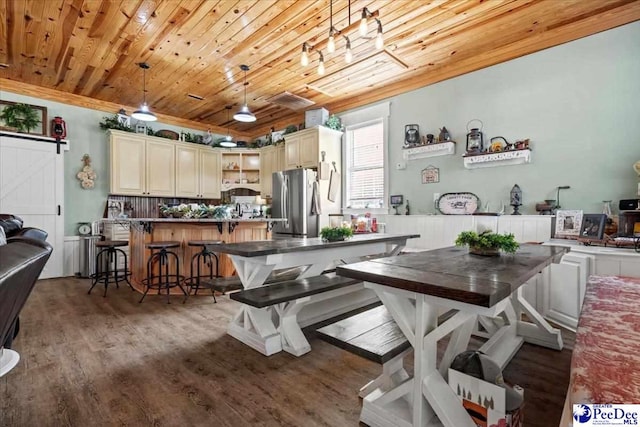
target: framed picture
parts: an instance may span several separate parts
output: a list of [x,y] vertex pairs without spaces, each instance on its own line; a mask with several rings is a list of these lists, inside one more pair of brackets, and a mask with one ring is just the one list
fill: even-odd
[[[24,104],[29,106],[29,107],[36,112],[38,123],[34,128],[29,129],[28,134],[47,136],[47,108],[45,107],[28,104]],[[14,102],[10,101],[0,100],[0,112],[9,106],[23,103]],[[14,129],[10,129],[0,118],[0,129],[16,131]]]
[[431,165],[429,165],[421,171],[422,177],[422,184],[438,183],[439,181],[439,168],[437,168]]
[[580,233],[580,237],[593,239],[600,240],[603,238],[606,219],[607,215],[603,214],[585,214],[583,217],[581,229]]
[[560,237],[575,238],[579,237],[582,225],[583,211],[579,210],[558,210],[556,213],[555,237]]

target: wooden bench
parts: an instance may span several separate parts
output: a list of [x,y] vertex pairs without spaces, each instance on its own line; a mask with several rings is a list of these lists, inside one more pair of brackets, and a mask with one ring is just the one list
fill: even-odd
[[273,307],[278,317],[277,330],[280,334],[283,349],[292,354],[299,356],[310,351],[310,346],[302,331],[297,319],[298,313],[308,304],[342,296],[353,291],[354,286],[363,286],[362,282],[357,280],[335,275],[335,272],[302,279],[287,280],[241,291],[230,294],[230,298],[234,300],[258,309],[268,310]]
[[283,281],[234,293],[230,297],[234,300],[258,308],[262,308],[330,291],[359,283],[358,280],[347,278],[331,273],[308,278]]
[[379,377],[373,380],[360,389],[359,396],[363,398],[378,389],[384,391],[392,388],[409,378],[403,366],[403,358],[411,349],[411,345],[395,322],[385,306],[381,305],[339,321],[317,329],[316,332],[319,338],[348,351],[382,365],[383,371]]
[[[383,371],[380,376],[360,389],[359,396],[363,398],[376,390],[385,391],[394,387],[409,378],[403,366],[403,357],[413,348],[384,305],[375,307],[325,326],[316,329],[317,336],[323,340],[355,354],[382,365]],[[451,310],[438,317],[438,324],[443,323],[455,314],[457,310]]]

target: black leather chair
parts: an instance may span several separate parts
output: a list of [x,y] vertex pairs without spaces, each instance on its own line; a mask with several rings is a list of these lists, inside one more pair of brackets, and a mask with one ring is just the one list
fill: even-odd
[[45,241],[48,236],[47,232],[38,228],[30,227],[23,227],[23,221],[20,217],[10,214],[0,214],[0,225],[4,230],[7,238],[16,237],[27,237]]
[[[13,337],[16,320],[52,252],[53,248],[46,241],[22,237],[9,238],[6,245],[0,246],[0,343],[6,342],[8,337]],[[19,354],[13,350],[5,348],[3,344],[0,348],[0,377],[4,375],[19,362]]]

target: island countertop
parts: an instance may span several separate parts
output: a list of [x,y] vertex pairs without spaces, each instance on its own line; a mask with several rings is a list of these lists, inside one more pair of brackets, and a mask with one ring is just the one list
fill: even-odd
[[212,218],[116,218],[112,219],[103,219],[100,221],[107,222],[163,222],[167,223],[178,222],[205,223],[236,223],[245,222],[249,223],[262,222],[283,222],[288,220],[284,218],[226,218],[222,219]]

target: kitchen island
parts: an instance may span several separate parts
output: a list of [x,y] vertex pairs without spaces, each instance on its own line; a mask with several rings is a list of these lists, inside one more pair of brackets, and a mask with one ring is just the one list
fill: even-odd
[[[144,286],[142,281],[146,276],[147,261],[151,252],[144,246],[148,243],[162,241],[177,241],[182,243],[176,251],[180,262],[180,274],[186,277],[189,273],[190,262],[193,255],[202,249],[198,247],[189,247],[188,242],[194,240],[219,240],[228,243],[246,242],[270,239],[272,224],[285,219],[260,218],[244,219],[240,218],[226,219],[212,219],[208,218],[192,219],[170,218],[131,218],[133,219],[116,220],[116,222],[126,222],[130,224],[130,251],[129,268],[131,272],[131,284],[138,292],[144,292]],[[219,274],[224,277],[233,276],[235,269],[230,259],[225,254],[219,254]],[[173,288],[171,293],[181,293],[180,288]]]

